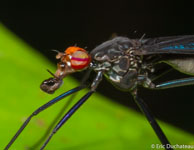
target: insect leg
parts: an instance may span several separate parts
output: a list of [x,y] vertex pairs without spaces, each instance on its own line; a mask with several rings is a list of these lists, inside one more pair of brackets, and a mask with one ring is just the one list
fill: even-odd
[[[164,145],[166,150],[171,150],[173,149],[168,146],[169,144],[170,146],[170,143],[160,127],[156,121],[154,116],[148,107],[143,100],[144,99],[142,99],[135,94],[134,97],[134,99],[136,103],[140,109],[146,117],[153,129],[163,145]],[[166,147],[167,146],[169,147]]]
[[70,109],[58,123],[55,127],[46,141],[41,148],[41,150],[43,150],[48,143],[52,137],[62,126],[76,111],[91,95],[95,92],[95,90],[102,79],[102,73],[101,71],[99,72],[98,73],[96,77],[91,85],[91,87],[90,91],[83,96],[74,106]]
[[38,149],[38,148],[43,141],[45,141],[45,140],[48,136],[49,135],[51,130],[52,130],[52,127],[53,129],[55,125],[58,121],[60,117],[61,118],[64,113],[64,111],[66,111],[68,107],[69,107],[72,102],[72,101],[75,97],[77,93],[73,93],[75,94],[71,95],[71,97],[70,97],[62,108],[57,115],[53,120],[52,122],[46,130],[46,131],[42,137],[34,144],[32,146],[31,145],[29,149],[33,150]]
[[155,74],[150,74],[152,75],[148,77],[153,81],[156,80],[161,77],[165,75],[174,70],[175,69],[171,68],[169,69],[165,70],[167,69],[161,69],[156,72],[153,73]]
[[[38,148],[43,141],[47,138],[52,129],[52,127],[53,129],[55,125],[63,115],[64,113],[70,105],[71,104],[73,99],[76,97],[77,93],[77,92],[71,95],[73,96],[70,97],[62,108],[57,115],[53,120],[52,122],[46,130],[46,131],[42,137],[34,144],[28,149],[33,149],[33,150]],[[84,76],[81,81],[81,85],[84,85],[89,77],[91,72],[91,69],[89,69],[84,75]]]
[[194,83],[194,77],[188,77],[190,78],[185,78],[174,80],[168,81],[160,84],[154,85],[156,86],[151,88],[155,89],[164,89],[177,87],[189,85],[193,85]]
[[83,86],[79,86],[64,93],[53,99],[47,103],[43,105],[40,107],[30,115],[20,128],[10,141],[4,149],[4,150],[8,150],[8,149],[14,142],[17,138],[27,125],[30,121],[32,118],[33,117],[40,113],[42,111],[46,109],[60,100],[66,97],[67,96],[72,94],[84,88],[86,88],[86,87],[84,84]]

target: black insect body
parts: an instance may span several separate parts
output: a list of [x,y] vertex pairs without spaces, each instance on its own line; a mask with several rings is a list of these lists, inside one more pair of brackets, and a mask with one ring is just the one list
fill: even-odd
[[[124,37],[117,37],[112,40],[105,42],[91,51],[92,59],[95,65],[94,70],[98,71],[100,70],[104,70],[104,74],[110,82],[117,87],[123,90],[128,91],[132,91],[136,88],[138,84],[143,86],[147,88],[154,88],[156,87],[149,77],[150,74],[154,74],[154,65],[163,62],[168,64],[172,66],[179,71],[187,74],[194,75],[194,45],[190,45],[190,50],[183,51],[182,49],[178,49],[174,50],[171,48],[176,48],[175,46],[180,43],[183,39],[192,39],[184,42],[181,47],[179,44],[179,48],[184,48],[188,45],[188,41],[191,42],[194,37],[194,36],[182,36],[180,37],[168,37],[152,39],[142,40],[135,40]],[[174,40],[174,44],[163,40],[161,39],[170,40],[168,39]],[[166,48],[170,43],[169,49]]]
[[[130,91],[134,89],[137,85],[137,80],[138,74],[140,71],[142,60],[140,56],[136,55],[134,55],[134,51],[133,46],[131,42],[128,38],[120,37],[118,37],[110,41],[106,42],[92,50],[91,54],[93,62],[95,65],[94,70],[97,71],[101,70],[110,82],[112,83],[119,88],[126,91]],[[118,42],[123,41],[122,44]]]
[[[41,149],[44,149],[52,137],[60,128],[74,113],[96,90],[96,89],[103,77],[103,75],[115,86],[122,90],[130,92],[133,96],[135,101],[148,120],[161,142],[165,146],[170,145],[168,140],[156,121],[154,117],[145,103],[138,95],[138,86],[142,86],[146,88],[155,89],[163,89],[194,84],[194,77],[192,77],[181,79],[177,79],[159,84],[154,84],[155,79],[161,76],[158,72],[156,65],[160,63],[166,63],[184,74],[188,74],[194,76],[194,35],[188,35],[184,36],[163,37],[146,39],[130,39],[126,37],[117,37],[101,44],[92,50],[89,55],[84,49],[77,47],[70,47],[64,52],[58,52],[56,58],[60,60],[55,74],[52,74],[49,70],[53,77],[42,82],[41,87],[42,90],[48,93],[52,93],[61,86],[63,78],[68,74],[87,69],[89,70],[85,77],[86,80],[91,70],[93,70],[97,73],[96,77],[90,85],[90,91],[83,96],[64,116],[55,127]],[[29,122],[31,118],[47,108],[65,97],[82,89],[88,87],[84,83],[80,86],[68,91],[53,99],[36,110],[24,123],[6,147],[5,150],[7,150],[13,143]],[[170,146],[166,147],[166,149],[172,149]]]

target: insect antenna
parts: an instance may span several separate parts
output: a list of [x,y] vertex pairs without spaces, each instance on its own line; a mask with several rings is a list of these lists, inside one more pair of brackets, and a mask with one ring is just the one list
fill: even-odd
[[53,49],[55,50],[50,50],[54,52],[60,53],[60,51]]

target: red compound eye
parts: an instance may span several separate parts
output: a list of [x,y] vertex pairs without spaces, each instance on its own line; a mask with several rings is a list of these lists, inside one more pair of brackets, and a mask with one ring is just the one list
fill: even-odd
[[87,68],[91,60],[91,59],[89,55],[86,50],[83,49],[78,47],[70,47],[65,51],[66,53],[67,54],[71,55],[71,67],[76,70],[81,70]]
[[71,65],[73,69],[80,70],[85,68],[88,67],[88,66],[90,62],[90,56],[86,53],[88,52],[81,51],[77,51],[73,53],[72,56],[71,61]]

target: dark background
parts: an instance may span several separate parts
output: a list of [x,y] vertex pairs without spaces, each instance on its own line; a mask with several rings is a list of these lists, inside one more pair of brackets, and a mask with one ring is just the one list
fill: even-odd
[[[87,47],[88,52],[100,43],[109,39],[113,33],[117,33],[118,35],[127,36],[131,38],[140,38],[145,32],[147,37],[152,37],[178,35],[194,34],[194,4],[187,1],[134,1],[127,0],[113,1],[87,1],[61,1],[49,3],[48,1],[42,2],[32,3],[28,1],[28,3],[20,3],[17,1],[9,2],[0,5],[0,21],[18,36],[47,57],[54,63],[56,63],[55,54],[50,49],[57,49],[62,51],[69,46],[76,44],[81,47]],[[177,126],[194,134],[194,123],[193,119],[194,113],[194,87],[192,86],[156,91],[140,88],[140,94],[145,100],[157,118]],[[99,92],[111,98],[111,99],[129,107],[138,110],[130,94],[122,92],[114,88],[111,84],[104,80],[98,88],[98,92]],[[172,71],[160,81],[166,81],[172,79],[180,78],[186,76],[176,71]],[[74,77],[79,80],[82,76],[82,73],[77,73]]]

